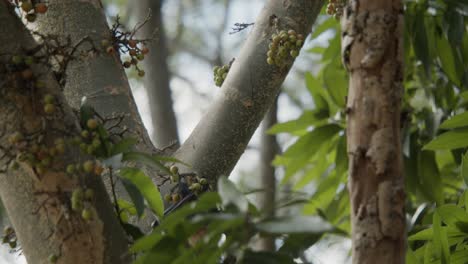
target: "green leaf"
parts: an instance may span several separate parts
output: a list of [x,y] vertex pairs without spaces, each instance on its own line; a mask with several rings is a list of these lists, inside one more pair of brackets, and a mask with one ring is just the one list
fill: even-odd
[[292,146],[288,148],[284,154],[284,156],[289,156],[293,157],[298,156],[304,153],[313,153],[325,142],[330,139],[342,129],[341,127],[335,124],[330,124],[315,128],[313,131],[312,131],[295,142]]
[[468,126],[468,112],[464,112],[460,114],[458,114],[456,115],[447,120],[446,120],[441,124],[439,128],[442,129],[450,129],[459,128],[463,127]]
[[406,264],[420,264],[420,262],[415,253],[410,249],[412,248],[407,248],[406,255]]
[[292,216],[286,217],[273,219],[258,223],[255,225],[258,230],[274,234],[293,234],[297,233],[320,234],[331,231],[333,230],[333,226],[319,217],[315,216]]
[[137,210],[134,204],[126,200],[119,198],[117,200],[118,205],[120,209],[120,210],[128,212],[130,215],[134,215],[135,217],[138,213],[137,214]]
[[247,250],[242,258],[239,263],[246,264],[250,264],[254,263],[259,264],[294,264],[296,263],[292,258],[287,255],[278,253],[270,252],[254,252],[250,250]]
[[136,260],[133,264],[154,264],[156,259],[160,263],[172,263],[173,259],[178,253],[178,246],[180,245],[180,241],[173,237],[166,236],[161,238],[161,243],[157,243],[154,248],[151,249],[151,251],[146,253]]
[[191,165],[180,160],[172,157],[171,157],[156,155],[151,156],[156,160],[164,162],[169,162],[178,163],[183,165],[189,168],[193,167]]
[[332,16],[329,16],[326,20],[318,25],[313,29],[313,33],[311,34],[311,38],[314,39],[324,32],[331,29],[335,29],[338,28],[339,24]]
[[172,174],[168,168],[158,160],[159,156],[155,157],[145,153],[137,152],[126,152],[128,153],[124,153],[123,158],[124,161],[132,161],[139,162],[146,165],[159,169],[165,173],[169,175],[171,175]]
[[322,114],[316,110],[311,111],[305,110],[301,116],[298,119],[276,124],[270,128],[267,132],[269,134],[290,133],[294,133],[298,131],[304,131],[308,128],[317,124],[318,121],[323,120],[320,116]]
[[321,54],[325,51],[326,48],[321,46],[315,46],[307,50],[307,52]]
[[440,175],[435,158],[434,152],[426,151],[421,151],[418,155],[418,177],[421,189],[426,196],[433,201],[440,205],[444,202],[442,181]]
[[138,217],[141,217],[144,211],[144,198],[142,194],[136,185],[131,182],[131,181],[124,178],[121,178],[122,183],[124,187],[129,195],[135,207]]
[[340,61],[336,60],[340,63],[338,65],[335,63],[330,63],[324,68],[323,75],[324,85],[334,102],[338,107],[345,108],[345,99],[347,95],[348,85],[349,79],[346,72],[343,67]]
[[311,95],[314,102],[315,110],[316,108],[318,112],[323,114],[323,118],[328,117],[330,113],[329,106],[324,94],[325,92],[323,89],[321,82],[316,78],[309,72],[306,72],[304,76],[307,88]]
[[336,172],[339,175],[347,172],[348,166],[348,156],[346,148],[346,137],[347,136],[344,135],[340,136],[336,147],[336,154],[335,158]]
[[285,239],[283,245],[279,248],[279,252],[290,255],[295,258],[297,258],[306,250],[316,243],[322,236],[322,234],[289,234]]
[[139,190],[148,203],[150,208],[155,212],[157,216],[161,219],[164,217],[164,206],[162,198],[160,193],[157,187],[152,181],[144,172],[139,169],[133,168],[122,168],[119,173],[123,178],[128,180],[134,184]]
[[468,232],[468,214],[461,208],[453,204],[447,204],[437,208],[437,211],[442,218],[443,222],[449,226],[454,226],[464,232]]
[[335,36],[329,40],[329,44],[322,57],[322,61],[331,61],[334,59],[338,58],[341,54],[341,38],[339,33],[335,33]]
[[332,173],[326,177],[319,185],[316,192],[312,196],[309,203],[304,206],[304,214],[310,215],[311,214],[316,214],[318,209],[325,209],[334,198],[336,194],[336,191],[338,187],[344,180],[345,175],[337,175],[336,173]]
[[[277,165],[286,165],[286,171],[282,183],[286,182],[298,171],[303,168],[308,162],[317,152],[323,144],[327,144],[338,132],[343,129],[339,126],[334,124],[324,125],[325,126],[318,127],[309,133],[301,137],[291,146],[287,149],[281,158],[275,159],[274,164]],[[285,161],[285,163],[277,163],[281,160]]]
[[225,177],[221,177],[218,181],[218,190],[222,200],[224,206],[231,204],[235,205],[241,212],[246,213],[248,210],[248,201],[244,194],[238,190],[233,182],[229,180]]
[[464,17],[453,9],[448,9],[445,13],[444,18],[448,25],[448,31],[447,33],[449,42],[454,46],[459,46],[461,45],[465,29],[464,21]]
[[136,226],[126,223],[122,223],[122,225],[126,233],[128,234],[135,240],[139,239],[144,236],[144,233]]
[[450,80],[458,86],[460,86],[461,82],[461,73],[458,71],[462,69],[457,69],[456,60],[454,55],[453,50],[448,40],[443,37],[436,38],[437,49],[439,56],[438,55],[443,70]]
[[127,152],[131,150],[134,145],[138,142],[138,139],[130,137],[123,139],[114,145],[112,147],[111,152],[110,152],[112,156],[117,154]]
[[450,252],[448,244],[446,229],[442,229],[442,225],[440,217],[438,212],[433,213],[433,232],[434,236],[433,238],[434,248],[435,248],[437,252],[437,256],[440,256],[442,261],[441,263],[444,264],[449,264],[450,262]]
[[466,260],[468,259],[468,249],[464,249],[462,250],[456,251],[452,253],[451,258],[451,264],[466,264]]
[[130,253],[135,253],[143,251],[148,251],[161,241],[167,231],[172,229],[182,222],[185,222],[187,216],[203,212],[214,209],[220,202],[220,198],[218,193],[214,192],[206,192],[198,198],[198,200],[185,205],[164,218],[158,227],[154,229],[152,233],[140,239],[133,244],[130,249]]
[[438,136],[429,143],[425,145],[423,149],[431,150],[454,149],[468,147],[468,128],[461,128],[450,131],[446,132]]
[[[408,237],[409,242],[410,241],[429,241],[433,239],[434,237],[434,232],[433,228],[428,228]],[[447,237],[452,238],[461,237],[465,237],[467,234],[459,230],[458,228],[450,226],[443,226],[440,228],[445,229],[445,230]]]
[[413,40],[413,48],[417,58],[421,61],[426,73],[426,77],[430,77],[431,61],[429,51],[427,35],[425,21],[424,17],[425,17],[425,9],[420,9],[417,13],[415,19],[412,21],[414,22],[412,35],[413,37],[412,42]]

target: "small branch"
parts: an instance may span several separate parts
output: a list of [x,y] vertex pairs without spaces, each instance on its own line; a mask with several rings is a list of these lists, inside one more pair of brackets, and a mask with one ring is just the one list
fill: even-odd
[[111,166],[109,169],[109,175],[111,186],[111,192],[113,197],[112,197],[114,201],[114,207],[117,214],[117,216],[119,221],[123,226],[123,223],[120,216],[121,209],[119,207],[117,197],[115,190],[115,182],[113,176],[113,170]]
[[256,23],[235,23],[233,28],[232,26],[232,31],[228,33],[231,34],[235,34],[240,32],[248,28],[249,27],[254,25]]

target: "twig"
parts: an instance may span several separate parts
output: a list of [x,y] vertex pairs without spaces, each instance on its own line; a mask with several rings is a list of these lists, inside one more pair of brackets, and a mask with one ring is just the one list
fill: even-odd
[[254,25],[256,23],[236,23],[235,23],[233,28],[232,26],[232,30],[233,31],[229,32],[229,34],[233,34],[238,33],[244,30],[249,27]]

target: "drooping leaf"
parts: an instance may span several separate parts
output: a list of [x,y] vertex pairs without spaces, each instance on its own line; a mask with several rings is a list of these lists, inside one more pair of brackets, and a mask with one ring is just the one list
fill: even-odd
[[468,128],[461,128],[450,131],[446,132],[438,136],[426,145],[425,145],[423,149],[432,150],[452,149],[463,148],[468,146]]
[[428,77],[430,76],[431,62],[429,54],[428,42],[426,29],[425,22],[425,9],[420,9],[416,14],[416,16],[413,21],[414,25],[413,26],[413,30],[412,34],[413,38],[413,43],[414,51],[417,57],[422,63],[425,70],[426,76]]
[[324,68],[323,73],[324,85],[334,102],[338,107],[345,108],[345,99],[347,95],[348,85],[349,80],[347,74],[342,65],[341,62],[337,60],[338,64],[335,62],[329,64]]
[[463,127],[468,126],[468,112],[463,112],[463,113],[456,115],[447,120],[444,121],[440,126],[441,129],[450,129],[459,128]]
[[173,157],[162,156],[158,155],[153,155],[152,158],[159,161],[165,162],[169,162],[181,164],[189,168],[191,168],[191,165]]
[[255,225],[258,230],[274,234],[281,234],[285,233],[290,234],[298,233],[321,234],[333,230],[333,226],[319,217],[315,216],[293,216],[268,220]]
[[314,39],[324,32],[328,30],[335,29],[338,27],[339,23],[331,16],[329,16],[326,20],[315,27],[311,36],[312,39]]
[[434,249],[436,249],[436,255],[441,257],[441,263],[446,264],[450,263],[450,252],[447,239],[447,235],[446,230],[442,228],[442,225],[440,217],[438,212],[433,213],[433,235],[434,235],[433,239]]
[[306,131],[306,129],[312,126],[316,126],[317,124],[321,124],[326,121],[320,117],[321,113],[315,110],[311,111],[305,110],[300,117],[295,120],[288,121],[283,123],[276,124],[268,130],[267,134],[290,133],[294,133],[300,131]]
[[[434,237],[434,232],[433,228],[428,228],[408,237],[409,242],[410,241],[429,241],[433,239]],[[443,226],[440,228],[445,229],[446,233],[449,238],[458,237],[465,237],[467,234],[459,230],[458,228],[454,227],[447,226]]]
[[311,95],[314,102],[315,108],[321,115],[324,118],[329,117],[330,113],[329,105],[326,98],[325,97],[322,85],[319,79],[313,76],[310,72],[306,72],[304,76],[306,84],[306,86]]
[[141,217],[144,211],[144,198],[141,192],[137,186],[131,181],[125,178],[121,178],[122,183],[124,187],[129,195],[135,207],[138,217]]
[[287,255],[279,253],[271,252],[256,252],[248,250],[240,261],[239,263],[246,264],[256,263],[259,264],[294,264],[296,263],[292,258]]
[[111,152],[110,152],[112,156],[117,154],[127,152],[131,150],[134,145],[138,142],[138,139],[130,137],[123,139],[111,147]]
[[[298,139],[293,145],[288,148],[281,158],[275,159],[274,164],[277,165],[286,165],[286,172],[282,182],[283,183],[287,182],[296,172],[303,168],[314,155],[319,150],[322,145],[326,143],[334,137],[342,128],[339,126],[334,124],[330,124],[315,128],[314,130],[303,136]],[[282,159],[285,163],[279,163]]]
[[126,152],[128,153],[124,153],[123,158],[124,161],[132,161],[139,162],[146,165],[153,167],[162,171],[168,175],[172,174],[169,169],[160,162],[158,158],[145,153],[137,152]]
[[461,75],[460,70],[462,69],[457,69],[456,58],[453,52],[454,52],[448,40],[444,37],[440,37],[436,39],[437,50],[439,54],[439,59],[443,70],[445,74],[449,77],[451,81],[457,85],[461,85]]
[[455,9],[449,9],[445,12],[444,19],[448,26],[447,33],[448,39],[452,46],[456,47],[461,45],[465,29],[465,26],[464,19],[463,15],[458,12],[455,11]]
[[451,256],[451,264],[465,264],[467,259],[468,259],[468,249],[461,249],[463,250],[458,250],[452,253]]
[[443,203],[443,189],[441,177],[439,172],[435,158],[435,153],[428,151],[421,151],[418,155],[418,167],[417,169],[418,173],[418,177],[421,190],[426,196],[426,197],[440,205]]
[[150,208],[154,211],[161,220],[164,216],[164,206],[162,198],[160,193],[157,187],[152,181],[144,172],[139,169],[135,168],[127,168],[129,167],[120,169],[119,173],[122,178],[126,179],[136,186],[148,203]]
[[464,232],[468,232],[468,213],[467,213],[461,208],[453,204],[448,204],[444,205],[437,208],[437,211],[444,223],[450,226],[454,226],[458,228],[462,231]]
[[224,206],[231,204],[235,205],[240,211],[244,213],[248,211],[248,204],[249,204],[247,199],[243,194],[243,193],[238,190],[233,182],[229,180],[225,177],[221,177],[218,181],[218,190],[222,200]]
[[128,234],[135,240],[139,239],[144,236],[144,234],[137,226],[130,224],[126,223],[122,223],[124,229],[127,234]]
[[280,252],[287,254],[295,258],[299,257],[302,252],[309,248],[316,243],[317,243],[322,236],[322,234],[290,234],[285,240],[283,244],[279,249],[279,253]]
[[150,250],[155,245],[160,242],[164,235],[164,231],[171,230],[182,222],[186,222],[186,217],[190,215],[207,211],[215,208],[221,201],[218,193],[214,192],[207,192],[200,196],[198,200],[185,205],[164,218],[158,227],[154,229],[152,233],[140,239],[133,244],[130,249],[130,252],[135,253]]

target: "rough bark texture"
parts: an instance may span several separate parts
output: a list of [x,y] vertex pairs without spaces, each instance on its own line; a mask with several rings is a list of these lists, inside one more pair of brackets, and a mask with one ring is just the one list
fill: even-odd
[[147,46],[151,51],[145,58],[143,62],[144,68],[147,74],[145,75],[144,82],[145,88],[148,94],[151,117],[153,128],[152,138],[154,143],[157,148],[163,148],[168,146],[175,142],[174,147],[177,148],[180,144],[177,129],[176,117],[173,108],[173,102],[171,97],[170,78],[170,74],[167,63],[167,57],[168,53],[166,43],[166,38],[161,11],[162,1],[158,0],[145,0],[140,2],[134,6],[134,16],[139,20],[143,19],[151,9],[151,18],[145,26],[141,30],[140,34],[141,38],[147,38],[152,37],[156,29],[155,39]]
[[[78,122],[64,99],[59,86],[44,65],[32,65],[34,77],[45,82],[45,87],[31,86],[31,81],[20,74],[11,73],[6,65],[11,62],[11,55],[20,54],[36,45],[32,37],[20,21],[7,1],[0,0],[0,20],[3,24],[0,28],[0,49],[2,53],[0,60],[0,117],[2,121],[0,128],[0,195],[20,242],[24,254],[29,263],[49,263],[48,259],[52,254],[58,257],[57,263],[129,263],[129,258],[124,256],[127,248],[127,239],[116,217],[100,177],[88,175],[73,177],[65,173],[65,166],[71,162],[91,158],[81,155],[78,151],[67,144],[63,155],[52,156],[51,168],[41,171],[37,163],[33,163],[30,158],[23,159],[19,157],[32,152],[32,144],[43,144],[49,152],[57,138],[67,139],[71,133],[78,133]],[[92,221],[83,220],[80,213],[70,209],[70,196],[74,189],[84,186],[93,189],[96,197],[87,204],[95,214]],[[57,107],[53,114],[45,115],[43,101],[45,94],[51,94],[55,98]],[[24,137],[19,141],[13,142],[11,136],[20,132]],[[19,168],[15,170],[12,166],[15,155],[18,162]]]
[[[261,161],[260,165],[261,181],[261,189],[263,189],[259,196],[259,206],[267,219],[275,216],[276,179],[275,174],[275,168],[272,164],[275,157],[279,152],[279,147],[275,135],[267,134],[267,130],[277,123],[277,99],[263,120],[262,128],[261,149]],[[257,244],[257,249],[263,251],[273,251],[276,249],[274,237],[262,237]]]
[[349,2],[342,20],[342,57],[350,75],[349,92],[347,100],[348,126],[347,130],[349,163],[349,175],[348,184],[351,200],[351,207],[353,250],[353,263],[365,264],[382,263],[395,264],[404,263],[405,249],[405,224],[404,205],[405,199],[400,138],[400,105],[402,90],[403,62],[403,10],[400,0],[354,0]]
[[187,140],[175,154],[176,157],[193,166],[190,170],[194,170],[201,176],[214,180],[221,175],[229,175],[233,168],[244,151],[251,137],[276,97],[292,63],[283,68],[268,65],[266,61],[266,55],[270,41],[270,37],[276,30],[272,22],[275,17],[279,18],[279,29],[292,29],[301,34],[307,35],[323,4],[322,0],[308,1],[283,1],[271,0],[265,5],[239,55],[233,64],[221,88],[222,92],[209,108]]

